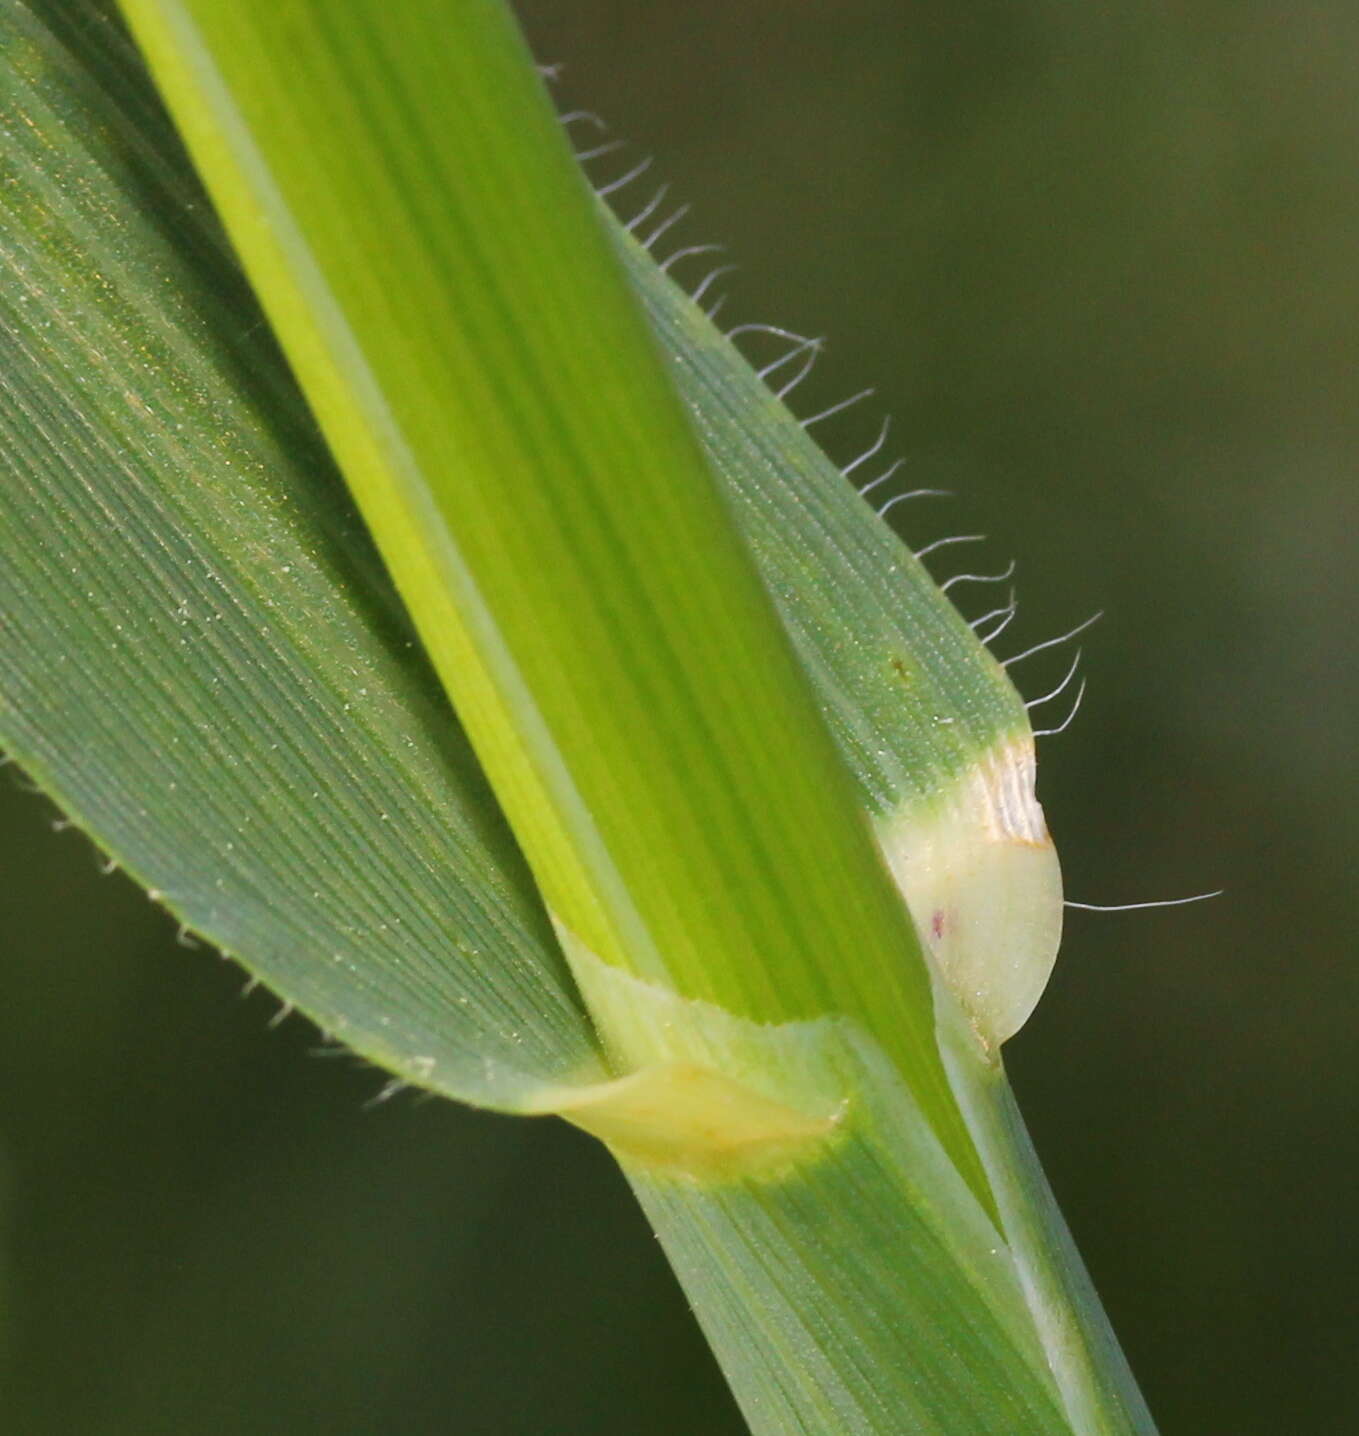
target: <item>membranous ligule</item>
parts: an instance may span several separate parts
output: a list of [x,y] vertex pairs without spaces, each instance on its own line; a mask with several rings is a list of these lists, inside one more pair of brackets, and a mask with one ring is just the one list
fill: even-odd
[[946,985],[962,1003],[987,1046],[1002,1043],[1022,1026],[1039,1000],[1054,964],[1061,936],[1063,906],[1060,865],[1035,793],[1035,760],[1033,738],[1026,733],[994,748],[932,801],[913,804],[875,823],[880,845],[910,909],[923,948]]

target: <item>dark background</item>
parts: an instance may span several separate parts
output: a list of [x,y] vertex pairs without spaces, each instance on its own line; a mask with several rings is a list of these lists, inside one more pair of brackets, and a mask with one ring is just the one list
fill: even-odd
[[[960,490],[950,517],[910,515],[908,537],[983,530],[1020,561],[1019,647],[1107,609],[1085,646],[1092,691],[1073,730],[1043,745],[1040,788],[1074,897],[1115,902],[1226,887],[1224,899],[1179,911],[1070,916],[1062,961],[1040,1011],[1008,1050],[1011,1071],[1057,1190],[1165,1434],[1355,1430],[1359,1020],[1356,966],[1356,470],[1359,466],[1359,11],[1351,2],[904,3],[526,2],[520,7],[541,59],[564,62],[563,102],[598,109],[696,208],[674,242],[725,241],[740,264],[725,314],[831,336],[802,412],[873,382],[893,415],[911,480]],[[740,1428],[652,1241],[603,1155],[562,1125],[503,1120],[408,1098],[366,1110],[382,1078],[345,1060],[320,1060],[302,1020],[267,1027],[274,1005],[208,952],[178,949],[171,925],[73,833],[54,835],[46,802],[0,780],[0,929],[5,935],[0,1032],[0,1336],[10,1363],[7,1433],[151,1436],[738,1432]],[[867,407],[824,437],[846,459],[877,427]],[[1057,654],[1015,671],[1032,694],[1061,672]],[[601,180],[630,161],[598,161]]]

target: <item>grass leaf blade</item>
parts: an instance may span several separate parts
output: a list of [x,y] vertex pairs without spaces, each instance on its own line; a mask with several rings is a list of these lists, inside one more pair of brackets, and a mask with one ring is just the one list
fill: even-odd
[[126,38],[95,12],[7,1],[4,10],[5,185],[0,189],[0,422],[7,476],[0,490],[0,728],[11,755],[190,928],[236,955],[338,1039],[411,1080],[487,1105],[514,1105],[542,1083],[596,1070],[593,1039],[530,879],[280,360],[177,149],[154,144],[156,108]]

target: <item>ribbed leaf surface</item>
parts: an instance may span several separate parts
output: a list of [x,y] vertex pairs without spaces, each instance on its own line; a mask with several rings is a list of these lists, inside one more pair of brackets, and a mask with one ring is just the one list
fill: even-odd
[[[173,911],[340,1039],[409,1080],[487,1106],[542,1108],[546,1091],[578,1090],[604,1075],[597,1041],[530,874],[132,50],[99,7],[45,0],[0,0],[0,446],[0,739],[62,808]],[[610,969],[591,995],[621,1031],[631,1021],[639,1066],[665,1053],[759,1082],[774,1072],[785,1096],[844,1099],[849,1116],[824,1156],[788,1180],[679,1180],[624,1159],[758,1431],[1146,1431],[1151,1428],[1032,1161],[998,1069],[966,1023],[944,1024],[949,1101],[928,1112],[859,1021],[740,1025],[716,1007],[645,989]],[[937,587],[703,314],[615,226],[614,235],[720,483],[894,869],[902,838],[945,832],[981,784],[1003,831],[1032,778],[1027,715],[1003,672]],[[1052,905],[1056,867],[1012,881],[967,853],[961,884],[916,918],[921,936],[981,907],[1022,947],[1025,904]],[[967,1120],[941,1142],[939,1113],[955,1100]],[[956,1162],[974,1142],[981,1168]]]
[[527,1089],[596,1071],[593,1038],[522,860],[408,625],[130,46],[119,29],[83,7],[10,3],[0,8],[0,275],[0,552],[0,732],[9,751],[79,825],[187,925],[242,961],[333,1035],[410,1080],[477,1102],[513,1107]]

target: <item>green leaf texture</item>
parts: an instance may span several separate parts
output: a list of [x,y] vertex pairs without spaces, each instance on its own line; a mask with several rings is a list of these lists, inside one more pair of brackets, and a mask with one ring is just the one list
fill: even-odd
[[121,29],[85,6],[9,4],[1,9],[0,432],[5,471],[0,500],[0,732],[11,754],[101,846],[186,924],[241,960],[337,1038],[407,1079],[468,1100],[509,1107],[544,1083],[598,1074],[594,1040],[523,862],[381,572],[362,528]]
[[[578,951],[762,1023],[852,1012],[893,1057],[959,1165],[984,1186],[934,1041],[930,984],[915,933],[868,833],[850,779],[814,707],[813,694],[701,452],[503,0],[461,0],[441,14],[354,0],[341,11],[318,1],[123,0],[125,13],[436,668],[522,846],[579,977]],[[620,1049],[626,1035],[596,1016],[607,1042]]]
[[[209,937],[338,1038],[410,1081],[486,1106],[541,1109],[545,1090],[583,1087],[605,1075],[600,1049],[529,873],[130,46],[99,7],[0,0],[3,186],[0,190],[0,433],[6,474],[0,497],[0,739],[72,818],[195,931]],[[863,1096],[844,1139],[799,1181],[695,1185],[628,1168],[758,1431],[1146,1431],[1151,1428],[1032,1159],[993,1054],[984,1060],[966,1024],[944,1038],[951,1074],[1000,1212],[988,1211],[953,1169],[910,1093],[861,1034],[831,1019],[743,1035],[719,1020],[700,1030],[736,1060],[784,1062],[790,1087]],[[937,823],[995,752],[1030,751],[1025,710],[1004,674],[920,565],[835,470],[731,344],[616,225],[617,247],[881,843]],[[1017,924],[985,866],[969,879],[1012,932]],[[1004,900],[1052,907],[1050,874]]]
[[[80,450],[19,418],[6,501],[15,551],[97,539],[85,565],[123,598],[135,627],[126,576],[153,572],[168,542],[154,527],[171,494],[190,509],[179,533],[193,576],[217,575],[196,614],[187,589],[130,648],[96,627],[105,611],[55,589],[77,611],[54,621],[63,643],[38,638],[17,617],[44,590],[17,561],[8,566],[3,735],[11,750],[85,828],[185,920],[364,1051],[369,1042],[289,968],[308,975],[317,949],[351,950],[368,869],[350,873],[332,924],[306,911],[308,891],[260,842],[306,843],[319,817],[334,835],[347,830],[320,806],[343,770],[387,776],[388,765],[348,754],[380,715],[399,728],[383,745],[417,765],[419,801],[370,801],[365,845],[390,834],[397,868],[421,830],[482,835],[460,852],[481,852],[497,871],[467,870],[468,885],[494,888],[516,911],[468,940],[484,960],[453,987],[483,971],[538,972],[560,993],[564,975],[516,857],[335,474],[127,42],[96,8],[9,6],[5,254],[17,281],[8,292],[6,402],[48,408],[89,429],[92,395],[103,405],[97,422],[137,441]],[[822,708],[875,816],[929,800],[990,746],[1027,726],[1014,689],[907,550],[858,498],[744,360],[620,228],[618,239],[737,515],[821,697]],[[167,701],[153,724],[105,724],[100,747],[75,711],[151,667],[158,688],[267,728],[247,740],[219,718],[180,735]],[[93,493],[104,463],[112,473],[136,465],[149,512],[111,533],[93,500],[58,525],[67,492]],[[223,583],[235,575],[255,610],[245,659],[210,615]],[[462,890],[443,850],[427,871],[442,897],[422,893],[439,931],[467,940],[476,916],[441,912]],[[285,661],[284,633],[297,643],[285,710],[308,721],[281,724],[256,681],[256,656]],[[233,787],[241,814],[172,796],[203,781]],[[145,805],[83,792],[115,780],[157,792],[161,801],[131,826]],[[250,843],[220,837],[249,829],[258,802],[296,803]],[[539,992],[504,1025],[526,1041],[536,1012],[562,1006]],[[92,380],[120,351],[131,356],[114,386],[123,414]],[[54,292],[82,316],[59,331],[40,305]],[[347,647],[384,666],[391,690],[364,681]],[[279,775],[297,743],[318,743],[305,769]],[[307,860],[334,868],[352,849],[339,839]],[[331,705],[317,705],[312,664],[327,671]],[[589,1041],[578,1028],[565,1066],[584,1060]],[[369,925],[390,938],[408,918]],[[385,1043],[371,1051],[391,1063],[403,1054]],[[240,752],[257,753],[253,774],[241,768]],[[269,936],[293,922],[307,935]],[[402,832],[390,814],[416,811]],[[149,422],[174,401],[160,429]],[[560,1077],[559,1063],[532,1069]]]

